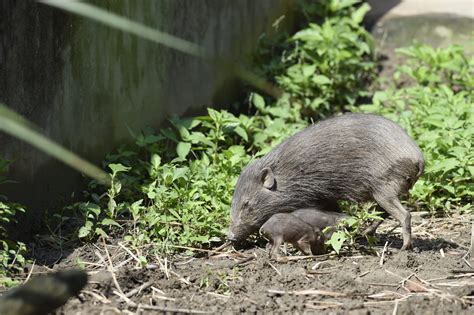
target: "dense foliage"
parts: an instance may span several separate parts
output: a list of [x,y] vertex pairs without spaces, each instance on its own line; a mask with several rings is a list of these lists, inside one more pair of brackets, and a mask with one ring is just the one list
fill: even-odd
[[[406,59],[405,64],[400,67],[394,75],[394,87],[374,93],[372,104],[352,108],[354,110],[381,114],[401,124],[416,140],[424,154],[426,165],[423,177],[418,181],[411,193],[412,203],[429,210],[443,212],[458,209],[469,209],[474,195],[474,150],[473,146],[474,128],[474,90],[474,78],[473,74],[474,58],[468,58],[461,47],[455,46],[437,50],[425,45],[416,45],[398,50]],[[401,89],[395,87],[405,84]]]
[[[5,196],[0,195],[0,286],[5,285],[9,286],[14,283],[7,275],[7,273],[17,270],[21,270],[21,269],[25,262],[25,258],[23,256],[26,250],[25,244],[10,240],[8,236],[7,229],[7,225],[16,223],[15,219],[15,215],[20,212],[25,212],[24,208],[20,205],[15,203],[9,202]],[[6,173],[9,163],[8,161],[0,158],[0,185],[5,183],[7,179],[4,174]]]

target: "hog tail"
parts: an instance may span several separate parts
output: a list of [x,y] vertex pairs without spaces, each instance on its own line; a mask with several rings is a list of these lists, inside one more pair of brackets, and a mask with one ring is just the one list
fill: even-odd
[[418,162],[417,167],[418,165],[418,171],[416,177],[417,180],[422,174],[424,169],[424,160],[422,159],[421,158]]

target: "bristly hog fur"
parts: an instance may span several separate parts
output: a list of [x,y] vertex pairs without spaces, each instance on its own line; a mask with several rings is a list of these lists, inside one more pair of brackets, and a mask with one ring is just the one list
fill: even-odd
[[358,202],[374,200],[385,210],[401,222],[404,229],[404,248],[411,247],[410,215],[400,204],[398,196],[408,192],[421,174],[424,166],[423,156],[418,146],[399,125],[388,119],[373,114],[344,114],[314,124],[284,141],[263,157],[254,161],[244,168],[237,182],[232,202],[229,238],[236,241],[244,239],[257,230],[271,215],[281,212],[290,212],[297,209],[315,206],[322,202],[335,202],[340,199]]

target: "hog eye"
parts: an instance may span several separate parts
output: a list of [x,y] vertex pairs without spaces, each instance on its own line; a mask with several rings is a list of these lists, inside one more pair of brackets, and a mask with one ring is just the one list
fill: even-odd
[[249,200],[245,200],[243,204],[243,208],[248,208],[249,206]]

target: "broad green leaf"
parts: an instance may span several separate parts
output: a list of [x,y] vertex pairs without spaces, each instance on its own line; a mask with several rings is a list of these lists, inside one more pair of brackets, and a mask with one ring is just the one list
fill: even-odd
[[79,238],[83,238],[87,237],[90,233],[93,226],[93,223],[90,221],[86,221],[84,226],[83,226],[79,229],[78,236]]
[[109,200],[107,206],[109,213],[112,213],[112,215],[117,207],[117,204],[115,200],[113,198],[109,198]]
[[265,102],[264,98],[260,95],[256,93],[252,93],[251,100],[252,98],[252,103],[256,108],[260,110],[264,110],[265,106]]
[[186,142],[179,142],[176,148],[177,154],[179,155],[177,156],[184,160],[189,153],[191,149],[191,144]]
[[235,128],[234,131],[236,133],[246,141],[248,141],[248,137],[247,132],[241,127],[239,126]]
[[122,227],[119,225],[121,224],[119,224],[115,221],[111,219],[107,218],[106,218],[101,221],[101,225],[110,226]]
[[112,174],[115,175],[120,172],[125,172],[130,170],[132,168],[123,165],[119,163],[116,164],[113,163],[108,165],[108,167],[112,170]]
[[458,164],[460,164],[458,160],[454,158],[448,158],[441,161],[437,162],[426,170],[427,173],[435,173],[441,171],[444,173],[448,172],[458,166],[461,166]]
[[186,178],[186,173],[187,173],[189,169],[187,167],[183,167],[181,168],[176,168],[173,172],[173,177],[172,179],[173,183],[176,179],[185,178]]
[[302,72],[305,77],[309,77],[314,74],[314,73],[316,70],[316,65],[305,65],[303,66],[302,67]]
[[345,224],[346,222],[347,226],[351,227],[355,225],[357,222],[356,218],[352,217],[347,218],[345,220]]
[[151,164],[156,170],[161,164],[161,157],[157,154],[152,154],[151,160]]
[[336,252],[338,255],[339,253],[341,248],[346,239],[346,235],[341,231],[335,231],[337,232],[333,233],[329,241],[328,242]]
[[315,75],[312,77],[312,81],[317,84],[320,85],[331,84],[332,82],[329,78],[323,75]]
[[371,9],[369,4],[365,3],[358,8],[358,9],[353,12],[351,16],[352,20],[355,24],[360,24],[363,20],[363,19],[367,12]]
[[373,100],[372,100],[374,104],[379,105],[388,100],[388,96],[386,92],[384,91],[378,91],[374,93]]

